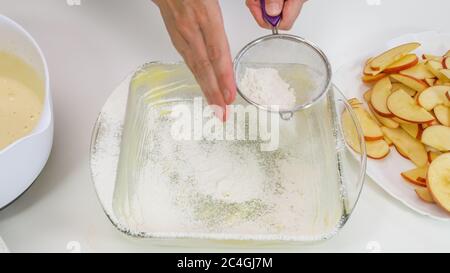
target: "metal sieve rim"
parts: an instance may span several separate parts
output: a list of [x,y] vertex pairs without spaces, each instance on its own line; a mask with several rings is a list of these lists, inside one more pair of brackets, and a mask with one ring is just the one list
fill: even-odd
[[[238,53],[234,59],[233,65],[237,91],[242,98],[249,103],[267,111],[277,113],[293,113],[310,107],[313,105],[323,97],[331,87],[332,71],[331,65],[327,57],[321,49],[314,43],[309,41],[304,38],[295,35],[287,34],[271,34],[256,39],[250,42],[241,49]],[[297,105],[292,109],[280,109],[269,106],[261,105],[247,97],[239,88],[237,69],[241,59],[248,51],[248,50],[254,46],[271,39],[281,39],[293,41],[299,43],[305,44],[312,49],[321,57],[324,62],[326,66],[326,70],[327,74],[326,79],[326,83],[323,88],[318,95],[310,101],[303,104]]]

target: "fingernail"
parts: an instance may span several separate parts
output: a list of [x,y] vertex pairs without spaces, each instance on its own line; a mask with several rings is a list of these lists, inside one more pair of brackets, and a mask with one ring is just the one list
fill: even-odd
[[280,4],[276,2],[271,2],[266,5],[266,10],[268,15],[272,16],[276,16],[280,15],[281,11],[282,8]]

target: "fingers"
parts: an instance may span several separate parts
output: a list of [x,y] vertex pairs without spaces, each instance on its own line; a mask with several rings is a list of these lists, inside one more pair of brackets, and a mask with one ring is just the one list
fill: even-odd
[[[266,6],[266,11],[268,15],[272,16],[276,16],[282,13],[282,19],[278,28],[282,30],[287,30],[291,29],[293,25],[300,13],[301,9],[303,5],[307,0],[265,0]],[[247,0],[246,4],[259,26],[267,29],[271,29],[271,27],[263,18],[261,9],[260,0]]]
[[283,9],[284,3],[285,0],[265,0],[265,6],[267,14],[271,16],[276,16],[280,15]]
[[222,111],[216,111],[217,116],[222,120],[226,120],[226,105],[233,102],[236,95],[236,91],[232,61],[228,43],[225,33],[220,7],[217,1],[188,1],[174,1],[169,0],[160,2],[159,6],[172,41],[175,47],[182,56],[186,63],[193,73],[203,92],[208,103],[219,106]]
[[282,14],[282,19],[279,26],[279,29],[286,30],[287,30],[291,29],[293,25],[300,13],[302,7],[305,1],[306,0],[286,0],[284,6]]
[[263,18],[260,2],[260,0],[247,0],[246,3],[246,4],[254,18],[258,25],[263,28],[267,29],[271,29],[271,27]]
[[230,104],[234,101],[236,94],[236,89],[233,70],[233,65],[230,51],[228,41],[226,36],[220,9],[219,4],[215,1],[215,5],[211,6],[201,14],[197,14],[197,18],[199,18],[200,26],[203,36],[209,61],[211,64],[218,84],[226,104]]
[[[208,47],[205,41],[205,35],[200,26],[195,10],[191,10],[192,13],[188,17],[188,19],[180,20],[177,24],[177,29],[183,39],[187,42],[188,48],[187,50],[181,53],[195,77],[207,99],[209,104],[213,104],[225,109],[226,103],[217,78],[213,63],[213,59],[215,62],[220,58],[213,55],[216,59],[214,59],[210,55],[208,51]],[[219,50],[219,45],[213,44],[209,46]],[[210,21],[212,20],[206,19],[205,20]]]

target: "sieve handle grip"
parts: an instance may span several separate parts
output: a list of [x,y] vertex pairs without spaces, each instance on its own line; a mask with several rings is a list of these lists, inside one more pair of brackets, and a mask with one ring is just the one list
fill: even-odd
[[266,9],[265,0],[260,0],[261,7],[262,13],[264,20],[268,22],[273,28],[276,28],[281,20],[281,14],[277,16],[271,16],[267,14]]

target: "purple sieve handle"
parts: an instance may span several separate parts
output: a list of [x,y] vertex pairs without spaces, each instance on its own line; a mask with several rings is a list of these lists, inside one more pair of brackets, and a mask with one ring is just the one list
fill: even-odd
[[273,28],[276,28],[278,25],[281,19],[281,14],[277,16],[271,16],[267,14],[266,9],[265,0],[260,0],[261,7],[262,11],[263,18],[270,24],[271,24]]

